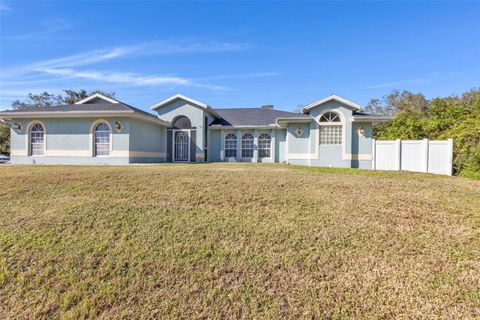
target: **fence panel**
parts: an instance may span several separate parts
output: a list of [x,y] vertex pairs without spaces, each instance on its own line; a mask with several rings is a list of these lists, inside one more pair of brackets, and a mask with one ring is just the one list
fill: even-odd
[[426,172],[426,160],[427,155],[425,151],[425,140],[406,140],[401,142],[401,170],[419,172]]
[[453,143],[452,139],[440,141],[429,141],[428,139],[420,140],[407,140],[403,141],[398,139],[394,141],[376,140],[372,140],[372,169],[381,170],[401,170],[419,172],[425,172],[448,175],[452,175]]
[[377,141],[375,147],[375,165],[374,169],[381,170],[398,170],[398,166],[397,164],[398,160],[397,153],[397,145],[396,141]]
[[453,157],[451,149],[450,151],[449,141],[429,141],[429,152],[428,171],[429,173],[442,174],[452,175],[452,161]]

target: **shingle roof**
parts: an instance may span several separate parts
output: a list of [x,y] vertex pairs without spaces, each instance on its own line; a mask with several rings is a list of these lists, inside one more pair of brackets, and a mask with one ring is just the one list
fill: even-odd
[[136,112],[153,118],[158,120],[158,117],[145,111],[123,103],[93,103],[89,104],[87,103],[85,104],[59,105],[55,106],[48,106],[31,108],[14,110],[6,110],[1,112],[16,113],[45,112],[51,113],[60,112],[105,112],[103,111],[112,112]]
[[228,108],[224,109],[213,109],[221,118],[214,121],[211,125],[232,126],[265,126],[274,125],[277,118],[309,118],[309,116],[305,114],[282,111],[268,108]]

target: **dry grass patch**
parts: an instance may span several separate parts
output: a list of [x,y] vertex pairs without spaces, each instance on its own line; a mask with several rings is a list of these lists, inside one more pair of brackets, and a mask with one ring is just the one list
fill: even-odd
[[463,318],[480,317],[480,182],[465,179],[418,174],[306,168],[276,165],[228,164],[109,167],[111,166],[0,166],[0,314],[7,318],[186,318]]

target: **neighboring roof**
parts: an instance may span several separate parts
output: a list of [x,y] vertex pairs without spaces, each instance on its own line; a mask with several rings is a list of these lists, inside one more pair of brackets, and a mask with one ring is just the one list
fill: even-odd
[[99,93],[96,93],[86,98],[75,103],[76,104],[84,104],[92,100],[99,99],[103,100],[110,103],[120,103],[120,101],[114,99],[106,96]]
[[277,118],[306,119],[310,119],[310,116],[303,114],[283,111],[267,108],[228,108],[224,109],[214,109],[216,113],[220,116],[220,119],[215,120],[211,125],[224,126],[234,126],[238,127],[245,126],[275,126],[276,124]]
[[219,117],[217,113],[208,105],[204,103],[199,101],[180,94],[175,94],[175,95],[168,98],[159,102],[159,103],[155,104],[150,108],[153,110],[157,110],[179,99],[189,102],[203,109],[208,112],[212,115],[217,118]]
[[320,100],[314,102],[308,105],[303,108],[302,112],[306,113],[310,111],[312,109],[318,106],[326,103],[332,101],[337,101],[345,105],[350,107],[355,110],[359,110],[361,109],[360,105],[356,104],[355,103],[340,97],[336,95],[331,95],[329,96],[324,98]]
[[160,119],[154,115],[126,104],[119,102],[113,103],[102,103],[63,105],[43,107],[38,107],[31,109],[8,110],[0,112],[0,117],[9,118],[15,117],[44,116],[71,116],[75,115],[90,116],[110,114],[115,115],[137,115],[149,120],[151,120],[168,126],[171,123]]

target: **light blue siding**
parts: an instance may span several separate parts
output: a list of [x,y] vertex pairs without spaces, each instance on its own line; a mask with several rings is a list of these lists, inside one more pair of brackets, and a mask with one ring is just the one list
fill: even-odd
[[351,160],[344,160],[343,157],[342,145],[319,145],[319,155],[318,160],[312,160],[311,163],[312,166],[331,167],[336,167],[347,168],[351,167]]
[[[310,143],[311,138],[310,131],[310,124],[306,123],[293,123],[288,125],[287,130],[289,144],[288,142],[288,150],[289,154],[306,154],[310,153]],[[298,127],[304,130],[301,136],[297,136],[295,131]]]
[[[152,123],[131,118],[40,118],[36,119],[12,119],[12,123],[21,123],[21,131],[11,129],[12,163],[17,164],[37,163],[52,164],[125,164],[132,162],[158,162],[165,161],[165,128]],[[94,124],[101,120],[108,123],[112,129],[111,133],[111,155],[107,157],[96,157],[93,153],[94,146],[93,135]],[[29,128],[33,122],[40,122],[44,125],[45,133],[45,154],[41,156],[29,156],[29,141]],[[161,155],[142,156],[129,158],[129,153],[134,152],[161,153]],[[116,121],[124,127],[119,131],[115,127]]]
[[220,156],[221,147],[220,134],[220,130],[209,130],[209,134],[208,155],[208,161],[211,162],[217,162],[221,161]]
[[[357,156],[362,157],[366,155],[372,155],[372,147],[373,129],[371,123],[353,123],[352,130],[352,154]],[[371,169],[371,160],[358,160],[354,159],[351,164],[352,168]],[[358,132],[360,128],[363,128],[365,132],[362,137]]]
[[166,161],[167,144],[166,137],[167,139],[166,127],[157,125],[153,123],[143,121],[135,119],[130,119],[130,152],[135,153],[149,153],[149,156],[140,156],[138,157],[134,156],[131,158],[131,162],[162,162]]
[[285,162],[286,160],[286,130],[284,129],[278,129],[280,130],[276,130],[276,144],[275,153],[276,153],[275,157],[275,161],[281,163]]
[[183,100],[179,99],[169,104],[164,106],[157,110],[159,117],[164,120],[172,122],[179,116],[186,116],[190,120],[192,127],[196,127],[196,140],[195,138],[196,152],[197,156],[204,157],[204,121],[205,117],[209,117],[209,124],[213,119],[201,108],[193,105]]
[[64,164],[71,165],[98,164],[121,165],[125,165],[130,163],[129,157],[75,157],[41,156],[37,157],[25,156],[12,156],[11,159],[13,164]]
[[[29,148],[25,144],[28,139],[28,133],[29,125],[35,121],[41,122],[45,127],[46,134],[45,141],[47,150],[85,151],[91,150],[93,143],[90,134],[93,123],[101,119],[95,118],[40,118],[36,119],[13,119],[12,122],[20,123],[22,127],[20,133],[13,130],[12,141],[12,149],[19,150]],[[106,118],[105,121],[109,123],[112,128],[112,150],[117,151],[129,151],[129,126],[128,119],[120,118]],[[114,128],[116,120],[120,122],[125,126],[119,134]]]
[[[371,154],[372,148],[372,141],[373,131],[372,127],[370,123],[353,123],[352,138],[352,154]],[[362,126],[365,131],[364,135],[360,136],[358,131]]]
[[352,160],[352,168],[368,169],[372,169],[372,161],[370,160]]
[[314,109],[309,114],[318,121],[319,117],[324,113],[331,111],[337,112],[341,115],[342,119],[342,123],[344,127],[345,133],[345,141],[343,142],[345,145],[345,154],[351,154],[352,120],[352,110],[346,107],[339,102],[335,101],[330,101]]
[[[14,130],[11,126],[10,133],[10,146],[11,150],[23,150],[27,148],[26,143],[25,134],[24,130],[18,131]],[[12,123],[16,122],[21,124],[24,129],[28,123],[27,121],[17,120],[13,120]]]
[[[237,158],[228,160],[235,161],[269,162],[271,161],[313,166],[355,168],[371,168],[372,138],[372,124],[368,122],[352,122],[352,109],[336,101],[330,101],[310,110],[310,122],[289,123],[286,127],[241,128],[215,129],[209,128],[205,136],[205,118],[210,125],[214,119],[209,112],[184,100],[179,99],[157,110],[161,119],[172,122],[179,116],[187,116],[195,130],[193,159],[203,159],[205,142],[208,138],[208,162],[218,162],[223,160],[224,137],[229,133],[234,133],[238,138]],[[135,162],[144,162],[151,163],[167,161],[168,146],[171,141],[167,141],[167,128],[135,117],[110,117],[105,119],[112,129],[112,154],[108,157],[93,157],[93,143],[92,126],[99,118],[52,118],[36,119],[45,125],[46,135],[46,155],[39,157],[25,156],[28,148],[28,127],[32,120],[12,119],[12,122],[20,123],[22,128],[19,132],[11,128],[11,150],[22,152],[12,155],[12,163],[49,163],[78,164],[125,164]],[[320,145],[318,118],[327,111],[334,111],[340,114],[342,119],[342,145]],[[263,133],[269,134],[272,139],[272,158],[258,159],[258,137]],[[254,156],[250,158],[241,158],[241,137],[248,132],[254,136]],[[122,130],[116,130],[115,122],[120,122],[123,126]],[[299,127],[304,131],[299,136],[296,131]],[[359,135],[359,128],[364,128],[365,134]]]

